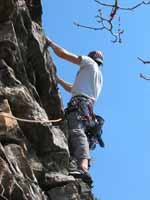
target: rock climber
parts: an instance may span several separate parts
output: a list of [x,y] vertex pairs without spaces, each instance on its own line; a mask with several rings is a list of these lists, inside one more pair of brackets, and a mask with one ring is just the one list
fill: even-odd
[[67,115],[69,134],[69,142],[71,155],[76,159],[78,164],[78,168],[84,173],[88,173],[90,157],[89,146],[87,137],[85,133],[85,129],[88,122],[92,119],[93,115],[93,106],[95,102],[101,91],[103,80],[101,71],[101,67],[103,63],[103,55],[101,51],[92,51],[86,56],[78,56],[72,53],[61,47],[48,38],[46,38],[47,45],[52,48],[52,49],[56,55],[72,63],[79,65],[79,70],[76,76],[75,80],[73,84],[68,83],[59,77],[57,77],[57,81],[64,89],[72,94],[72,98],[68,104],[67,111]]

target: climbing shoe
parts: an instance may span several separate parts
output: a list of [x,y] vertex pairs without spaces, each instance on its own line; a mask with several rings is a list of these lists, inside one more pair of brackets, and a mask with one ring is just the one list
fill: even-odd
[[81,170],[71,171],[69,172],[69,176],[70,175],[74,176],[74,178],[80,178],[89,185],[91,186],[93,182],[93,181],[89,173],[85,171],[80,169]]

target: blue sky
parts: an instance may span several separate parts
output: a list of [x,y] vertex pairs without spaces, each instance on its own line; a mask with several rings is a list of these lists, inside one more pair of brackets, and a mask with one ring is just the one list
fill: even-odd
[[[150,76],[150,66],[142,64],[137,58],[139,56],[146,60],[150,60],[149,48],[150,30],[149,20],[150,18],[150,6],[145,7],[143,6],[132,12],[120,12],[121,18],[121,24],[125,31],[122,37],[122,44],[113,44],[110,40],[112,39],[110,34],[105,31],[93,31],[75,27],[73,24],[74,21],[87,25],[98,26],[94,17],[97,14],[98,4],[91,0],[78,0],[74,1],[64,0],[43,0],[43,22],[44,30],[48,37],[68,50],[78,55],[86,55],[90,50],[99,49],[103,51],[104,55],[104,64],[103,71],[104,83],[101,95],[95,105],[95,112],[103,116],[105,120],[103,137],[106,146],[104,150],[97,146],[96,150],[92,153],[93,160],[91,170],[90,170],[94,180],[94,186],[93,191],[95,195],[102,200],[146,200],[150,199],[150,193],[149,189],[150,181],[150,147],[149,143],[150,139],[150,116],[149,118],[150,109],[149,105],[150,99],[150,82],[139,78],[140,71]],[[57,57],[50,50],[53,60],[57,67],[58,74],[68,82],[72,82],[79,67]],[[70,94],[66,92],[60,87],[60,91],[63,97],[64,107],[70,99]],[[131,6],[130,0],[120,0],[123,6]],[[134,0],[132,6],[142,1]],[[109,3],[113,1],[104,1]]]

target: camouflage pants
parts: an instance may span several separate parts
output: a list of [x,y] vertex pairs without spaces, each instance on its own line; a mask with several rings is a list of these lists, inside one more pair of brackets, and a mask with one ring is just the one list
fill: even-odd
[[[88,139],[85,133],[85,124],[83,120],[81,119],[82,117],[82,113],[84,116],[84,112],[86,115],[89,109],[88,108],[89,102],[87,98],[84,98],[80,97],[79,99],[78,97],[79,103],[81,105],[77,105],[79,108],[80,106],[83,112],[79,112],[79,109],[74,109],[70,112],[67,115],[68,126],[69,136],[69,143],[70,151],[71,155],[79,161],[81,159],[90,159],[90,156]],[[68,105],[70,105],[69,103]]]

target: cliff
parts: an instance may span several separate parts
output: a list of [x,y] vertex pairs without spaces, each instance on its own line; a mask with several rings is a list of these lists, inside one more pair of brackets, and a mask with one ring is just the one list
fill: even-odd
[[56,72],[56,67],[46,47],[45,36],[42,27],[41,17],[42,13],[41,0],[1,0],[0,7],[0,199],[10,200],[89,200],[93,199],[91,191],[91,186],[87,182],[80,178],[75,178],[69,175],[69,163],[70,157],[67,138],[67,126],[64,117],[64,110],[60,94],[58,90],[55,76]]

